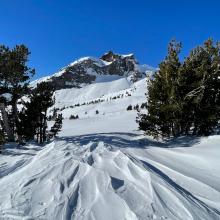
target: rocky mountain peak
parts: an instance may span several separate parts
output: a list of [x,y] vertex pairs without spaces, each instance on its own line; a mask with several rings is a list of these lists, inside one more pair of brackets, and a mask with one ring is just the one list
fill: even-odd
[[128,58],[132,59],[136,61],[134,56],[133,54],[125,55],[121,55],[113,53],[113,51],[110,51],[106,53],[100,57],[100,59],[105,61],[108,62],[113,62],[120,59],[124,59]]
[[106,53],[99,58],[101,59],[108,62],[113,62],[115,60],[116,56],[112,51],[110,51]]
[[135,58],[133,54],[125,55],[114,54],[111,50],[103,55],[99,58],[89,57],[85,57],[75,61],[69,65],[61,69],[59,72],[45,78],[40,79],[32,82],[32,86],[33,86],[40,82],[45,81],[51,82],[52,85],[56,90],[68,88],[80,88],[85,85],[90,84],[98,80],[100,83],[100,79],[111,76],[126,77],[131,81],[134,82],[144,77],[147,70],[144,65],[139,65]]

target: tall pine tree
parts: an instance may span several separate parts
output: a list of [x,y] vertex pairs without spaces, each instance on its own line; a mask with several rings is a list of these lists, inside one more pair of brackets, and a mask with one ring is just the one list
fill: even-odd
[[177,90],[178,74],[179,68],[181,64],[178,55],[182,45],[174,40],[170,42],[168,49],[168,54],[164,61],[161,62],[159,71],[154,74],[150,80],[148,85],[147,102],[147,114],[139,114],[138,120],[140,129],[146,131],[146,133],[155,136],[161,135],[164,136],[175,136],[180,133],[179,120],[180,109],[178,101],[176,95]]
[[220,120],[220,43],[215,43],[210,38],[201,46],[197,47],[191,51],[190,55],[181,63],[178,57],[181,45],[173,40],[169,45],[168,54],[165,60],[160,65],[160,70],[155,74],[149,83],[148,89],[147,114],[139,114],[138,121],[140,129],[144,130],[148,134],[156,136],[164,136],[168,137],[173,136],[193,134],[198,135],[208,135],[214,132],[219,124]]

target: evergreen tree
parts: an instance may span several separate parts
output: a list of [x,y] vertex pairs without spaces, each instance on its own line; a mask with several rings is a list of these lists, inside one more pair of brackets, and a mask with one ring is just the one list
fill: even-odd
[[14,137],[13,130],[12,130],[9,118],[9,115],[6,109],[8,103],[7,102],[6,98],[2,96],[0,98],[0,108],[2,120],[1,121],[1,125],[3,132],[4,130],[6,134],[4,138],[4,139],[8,141],[14,141]]
[[57,113],[58,109],[57,108],[53,108],[53,113],[51,117],[52,120],[55,120],[57,117]]
[[178,56],[182,45],[174,40],[170,42],[168,49],[168,54],[164,61],[161,62],[159,71],[155,73],[151,79],[149,79],[148,87],[147,102],[147,106],[148,114],[140,114],[137,120],[139,124],[139,129],[146,131],[146,133],[155,136],[161,135],[164,136],[175,136],[180,133],[179,120],[178,122],[180,112],[179,105],[176,95],[177,90],[178,74],[179,68],[181,64]]
[[220,65],[219,44],[214,45],[213,41],[210,39],[205,42],[203,46],[196,47],[185,60],[183,64],[180,72],[179,81],[179,98],[183,100],[182,111],[185,113],[182,118],[182,128],[185,132],[186,135],[190,132],[190,128],[193,128],[193,134],[204,135],[208,135],[213,132],[218,123],[219,117],[219,106],[220,108],[219,97],[220,81],[218,77],[220,76],[219,63]]
[[62,114],[58,114],[57,119],[56,117],[54,125],[51,127],[51,129],[49,133],[50,136],[55,137],[57,136],[55,135],[57,135],[60,130],[61,132],[62,125],[62,121],[63,119]]
[[2,153],[2,149],[5,142],[5,138],[4,131],[1,127],[0,129],[0,155]]
[[156,136],[160,135],[166,137],[191,134],[200,135],[208,135],[212,133],[219,124],[220,118],[220,46],[218,42],[215,46],[211,39],[209,39],[203,45],[193,49],[189,56],[185,59],[183,63],[180,62],[178,56],[181,46],[179,43],[173,42],[170,43],[168,51],[168,55],[164,61],[160,64],[160,70],[152,76],[154,77],[149,81],[148,91],[147,114],[140,113],[137,120],[140,128],[148,134]]
[[[11,102],[10,104],[12,108],[11,116],[11,129],[14,134],[7,134],[10,140],[14,142],[16,128],[15,126],[18,120],[17,100],[27,92],[28,88],[28,82],[31,76],[35,73],[34,69],[27,66],[28,58],[30,54],[28,48],[23,45],[17,45],[11,49],[3,45],[0,45],[0,94],[6,93],[10,93],[12,96]],[[8,121],[4,121],[6,127],[9,122]],[[9,120],[6,116],[4,120]],[[3,111],[4,106],[0,109]]]
[[53,90],[50,84],[46,82],[41,82],[43,83],[38,84],[36,88],[32,90],[31,94],[30,95],[30,101],[25,103],[24,102],[25,108],[19,115],[19,120],[17,125],[18,129],[18,133],[23,136],[26,140],[30,140],[35,138],[36,137],[38,143],[42,143],[47,140],[46,139],[47,117],[47,112],[48,108],[52,106],[54,103],[53,94]]
[[127,111],[133,110],[132,109],[132,105],[130,105],[127,107]]

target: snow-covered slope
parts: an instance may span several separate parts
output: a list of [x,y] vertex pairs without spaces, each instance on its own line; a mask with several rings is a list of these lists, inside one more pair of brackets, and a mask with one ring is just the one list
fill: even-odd
[[126,111],[128,105],[134,106],[138,104],[139,106],[145,101],[146,83],[146,79],[143,79],[135,83],[132,83],[125,78],[120,78],[120,79],[107,82],[103,83],[94,83],[79,89],[76,88],[59,90],[55,92],[55,104],[50,110],[50,114],[52,114],[54,107],[58,109],[60,114],[61,112],[64,118],[68,118],[72,115],[77,115],[81,118],[93,117],[95,115],[95,111],[98,110],[100,114],[114,114]]

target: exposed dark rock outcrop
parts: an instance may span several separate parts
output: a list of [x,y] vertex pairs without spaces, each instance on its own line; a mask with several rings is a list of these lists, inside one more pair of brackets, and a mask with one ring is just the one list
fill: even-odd
[[111,51],[109,51],[109,52],[100,57],[100,59],[101,59],[108,62],[112,62],[119,58],[119,55],[115,54]]
[[[99,59],[94,58],[90,57],[83,58],[76,61],[68,66],[64,68],[59,72],[45,79],[50,82],[56,90],[67,88],[72,88],[74,87],[79,88],[86,84],[90,84],[96,80],[97,76],[102,75],[115,75],[129,77],[131,81],[136,81],[144,76],[144,71],[139,68],[139,65],[135,58],[133,54],[129,55],[124,55],[114,54],[111,50],[105,54]],[[40,82],[40,80],[35,82],[36,83]]]

